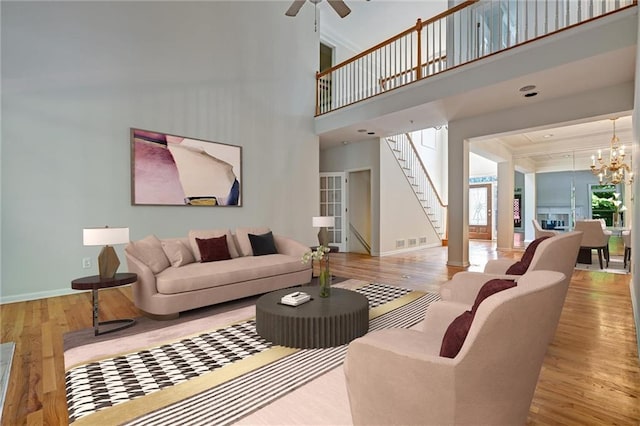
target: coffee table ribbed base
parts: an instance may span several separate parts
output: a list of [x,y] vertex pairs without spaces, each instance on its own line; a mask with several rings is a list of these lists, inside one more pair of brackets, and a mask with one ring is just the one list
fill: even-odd
[[[302,348],[323,348],[343,345],[367,333],[369,325],[369,307],[368,300],[364,295],[346,289],[332,288],[330,297],[321,299],[318,295],[319,287],[309,286],[300,288],[279,290],[262,296],[256,303],[256,330],[259,335],[275,344],[289,347]],[[294,307],[279,304],[280,298],[294,291],[303,291],[311,295],[313,300],[302,305]]]

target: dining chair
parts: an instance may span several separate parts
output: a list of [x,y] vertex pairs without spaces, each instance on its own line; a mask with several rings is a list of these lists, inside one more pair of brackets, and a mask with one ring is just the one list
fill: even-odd
[[611,232],[606,231],[599,220],[595,219],[596,220],[588,220],[576,221],[574,230],[583,232],[580,249],[585,249],[590,251],[597,250],[600,268],[603,269],[603,256],[604,256],[607,268],[610,258],[608,245]]
[[544,229],[537,220],[538,219],[532,219],[532,221],[534,228],[535,235],[535,239],[546,236],[551,237],[558,235],[560,233],[557,231],[545,229]]

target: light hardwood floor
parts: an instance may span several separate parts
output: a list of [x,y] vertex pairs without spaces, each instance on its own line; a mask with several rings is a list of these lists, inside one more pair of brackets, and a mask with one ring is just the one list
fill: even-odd
[[[549,347],[531,408],[528,425],[640,425],[640,362],[638,357],[629,291],[629,276],[595,272],[575,271],[555,338]],[[91,327],[91,306],[90,293],[79,294],[0,306],[1,342],[16,341],[16,349],[2,421],[3,425],[35,424],[62,425],[67,424],[63,359],[62,337],[65,332]],[[436,247],[405,254],[376,258],[357,254],[339,253],[330,255],[332,272],[338,276],[388,283],[410,288],[437,291],[439,285],[462,268],[446,267],[446,248]],[[101,319],[134,317],[139,314],[132,302],[130,287],[100,291]],[[521,251],[498,252],[492,243],[472,242],[470,249],[471,270],[481,270],[488,259],[505,257],[520,258]]]

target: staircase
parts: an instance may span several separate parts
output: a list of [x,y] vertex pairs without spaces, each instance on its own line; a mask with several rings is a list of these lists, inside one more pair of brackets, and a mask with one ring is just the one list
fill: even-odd
[[418,153],[409,134],[403,134],[385,138],[388,145],[393,153],[405,175],[423,209],[428,220],[444,245],[447,243],[447,207],[442,201],[438,194]]

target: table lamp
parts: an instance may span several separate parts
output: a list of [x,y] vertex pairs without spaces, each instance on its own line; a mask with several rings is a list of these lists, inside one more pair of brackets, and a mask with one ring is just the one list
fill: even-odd
[[318,235],[318,240],[320,245],[325,246],[329,246],[329,238],[327,228],[335,226],[335,217],[331,216],[321,216],[317,217],[312,217],[312,226],[316,228],[320,228]]
[[129,228],[111,228],[107,226],[101,228],[87,228],[83,229],[83,246],[104,246],[98,257],[99,275],[101,279],[113,279],[120,264],[119,260],[114,249],[111,245],[116,244],[123,244],[129,242]]

